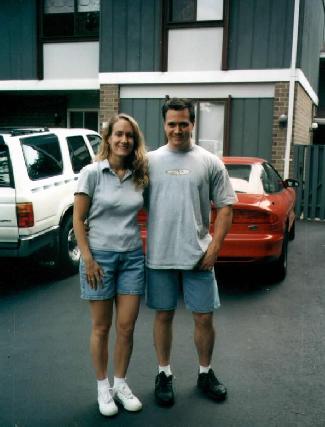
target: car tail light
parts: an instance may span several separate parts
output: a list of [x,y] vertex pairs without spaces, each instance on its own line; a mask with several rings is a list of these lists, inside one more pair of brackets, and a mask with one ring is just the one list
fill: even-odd
[[32,203],[18,203],[17,205],[16,203],[17,217],[18,227],[21,228],[25,228],[34,226],[34,216],[33,207]]
[[260,210],[240,209],[233,209],[233,224],[241,224],[245,223],[250,224],[273,224],[278,221],[278,217],[274,214],[270,212]]

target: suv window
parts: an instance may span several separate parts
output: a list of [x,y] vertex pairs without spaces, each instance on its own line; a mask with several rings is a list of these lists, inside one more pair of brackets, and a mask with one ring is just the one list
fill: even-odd
[[9,161],[8,148],[5,146],[0,146],[0,187],[11,187],[12,185],[10,172],[9,165]]
[[90,143],[95,154],[97,154],[98,150],[98,148],[101,142],[101,138],[99,136],[95,135],[87,135],[88,140]]
[[72,136],[66,138],[68,143],[69,150],[72,166],[74,173],[79,173],[82,168],[91,162],[91,157],[87,146],[82,136]]
[[46,178],[57,175],[62,174],[63,170],[63,165],[62,156],[59,143],[57,136],[53,134],[44,135],[21,138],[21,142],[29,177],[33,180],[37,180]]

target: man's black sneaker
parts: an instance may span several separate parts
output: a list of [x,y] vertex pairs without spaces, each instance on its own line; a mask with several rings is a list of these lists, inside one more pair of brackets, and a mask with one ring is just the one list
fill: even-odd
[[166,376],[165,372],[161,372],[156,376],[155,383],[155,397],[158,404],[162,406],[170,406],[174,404],[174,395],[172,383],[173,377],[172,375]]
[[219,382],[214,373],[212,369],[209,369],[208,373],[202,373],[198,375],[198,379],[197,384],[198,388],[202,390],[202,392],[212,399],[217,401],[221,401],[225,399],[227,395],[227,389],[223,384]]

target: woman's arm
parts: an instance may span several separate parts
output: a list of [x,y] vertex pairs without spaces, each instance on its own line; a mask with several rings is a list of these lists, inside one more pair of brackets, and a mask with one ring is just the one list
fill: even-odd
[[73,223],[74,231],[81,254],[83,260],[85,264],[86,271],[88,284],[93,288],[96,289],[98,284],[99,286],[102,282],[103,272],[101,268],[93,258],[90,250],[87,236],[84,223],[87,217],[89,211],[90,205],[90,199],[88,195],[84,194],[76,194],[74,202]]

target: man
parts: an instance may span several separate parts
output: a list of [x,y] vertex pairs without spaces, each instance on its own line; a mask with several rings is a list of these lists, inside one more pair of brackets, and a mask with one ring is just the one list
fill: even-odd
[[[148,206],[149,210],[147,252],[147,305],[156,310],[154,325],[154,342],[159,366],[159,370],[155,383],[155,396],[158,404],[166,406],[174,404],[173,377],[170,365],[170,359],[172,340],[172,324],[177,302],[179,281],[182,283],[186,307],[192,311],[194,320],[194,340],[199,360],[199,371],[197,386],[208,396],[215,400],[224,400],[227,394],[226,388],[215,376],[210,366],[214,344],[215,335],[213,323],[213,311],[220,306],[217,286],[214,273],[214,266],[223,241],[232,224],[232,205],[236,200],[236,196],[231,186],[225,166],[218,157],[190,141],[195,119],[194,105],[189,101],[177,98],[167,98],[162,108],[167,144],[154,151],[149,153],[149,170],[150,178]],[[209,217],[211,200],[217,206],[217,218],[215,222],[213,240],[209,234]]]

